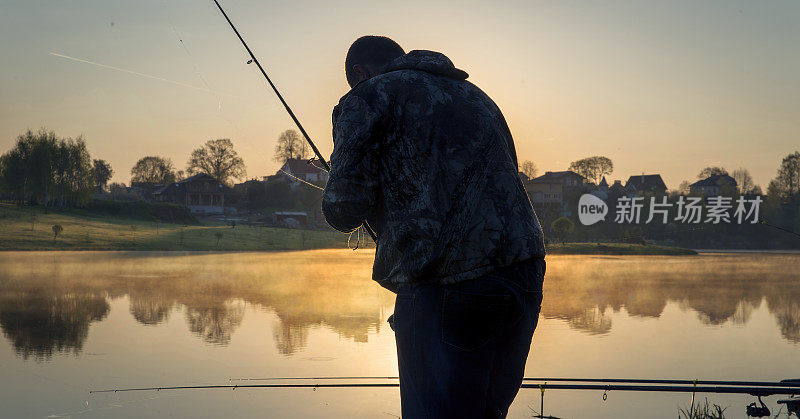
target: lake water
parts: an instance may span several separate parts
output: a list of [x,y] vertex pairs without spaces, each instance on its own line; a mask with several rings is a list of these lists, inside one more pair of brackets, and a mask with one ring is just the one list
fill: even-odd
[[[348,417],[382,418],[400,416],[399,389],[261,389],[158,391],[88,395],[88,389],[147,386],[227,384],[231,378],[283,376],[397,375],[394,335],[385,321],[393,311],[394,296],[370,281],[372,251],[326,250],[279,253],[0,252],[0,417]],[[671,257],[549,256],[542,313],[526,370],[526,376],[754,380],[800,378],[800,254],[704,254],[696,256]],[[565,418],[674,418],[689,403],[690,395],[611,392],[605,402],[600,391],[547,391],[544,413]],[[539,390],[521,390],[509,417],[528,418],[539,408]],[[708,395],[710,401],[728,407],[725,417],[744,417],[744,407],[752,397]],[[765,399],[775,414],[777,396]]]

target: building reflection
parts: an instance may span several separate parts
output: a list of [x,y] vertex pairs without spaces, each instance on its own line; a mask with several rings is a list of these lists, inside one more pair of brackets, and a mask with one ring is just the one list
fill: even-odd
[[[50,254],[16,254],[16,260],[0,254],[6,276],[0,279],[0,328],[20,358],[46,360],[58,353],[80,353],[92,322],[104,320],[110,310],[109,299],[128,298],[130,315],[141,325],[154,326],[182,318],[190,332],[209,345],[228,345],[243,322],[247,306],[275,313],[275,325],[264,325],[264,333],[272,339],[279,353],[289,357],[307,346],[310,328],[319,327],[336,332],[340,338],[363,343],[382,328],[394,302],[393,295],[370,282],[371,253],[354,254],[334,251],[250,254],[231,253],[186,255],[125,253],[107,255],[102,253],[67,254],[55,260]],[[624,310],[628,316],[658,318],[669,303],[677,303],[683,310],[694,312],[700,321],[710,326],[747,323],[753,312],[764,305],[774,318],[784,339],[800,344],[800,287],[792,270],[800,259],[799,255],[737,256],[720,255],[678,258],[557,256],[549,258],[542,317],[563,320],[574,330],[600,336],[613,331],[612,313]]]

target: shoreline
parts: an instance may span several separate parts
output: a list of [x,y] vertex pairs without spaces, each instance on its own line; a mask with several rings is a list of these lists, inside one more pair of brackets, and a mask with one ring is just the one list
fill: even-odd
[[[0,253],[33,253],[37,252],[60,253],[100,252],[107,253],[157,253],[170,254],[193,253],[277,253],[322,250],[352,250],[345,247],[288,248],[256,249],[136,249],[114,248],[72,248],[65,247],[52,249],[36,248],[6,248],[0,249]],[[546,255],[579,255],[656,256],[684,256],[722,254],[800,254],[800,250],[788,249],[701,249],[671,248],[678,252],[652,252],[646,253],[602,251],[571,251],[567,249],[562,249],[549,247]],[[363,246],[356,250],[375,251],[375,246]],[[590,243],[595,247],[598,243]],[[657,246],[647,246],[651,248]],[[599,244],[603,246],[604,242]],[[570,245],[574,243],[566,243]]]
[[612,255],[671,256],[685,256],[696,255],[699,253],[692,249],[677,247],[646,244],[636,244],[609,242],[584,242],[580,243],[567,243],[551,244],[545,247],[547,254],[590,255]]

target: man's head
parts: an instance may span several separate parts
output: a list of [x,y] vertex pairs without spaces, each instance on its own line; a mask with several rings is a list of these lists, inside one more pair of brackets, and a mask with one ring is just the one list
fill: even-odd
[[405,52],[400,45],[388,37],[380,36],[364,36],[357,39],[350,47],[347,54],[345,64],[345,69],[347,81],[351,88],[360,82],[378,75],[382,67],[392,60],[405,54]]

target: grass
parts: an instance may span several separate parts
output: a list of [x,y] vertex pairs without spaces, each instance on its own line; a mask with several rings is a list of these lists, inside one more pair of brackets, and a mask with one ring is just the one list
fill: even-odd
[[[262,227],[239,225],[234,228],[226,225],[187,225],[126,218],[117,216],[96,214],[85,211],[50,212],[46,215],[41,207],[21,207],[9,204],[0,204],[0,250],[146,250],[183,251],[194,250],[223,251],[290,250],[330,248],[346,248],[347,236],[331,230],[325,231]],[[671,255],[695,254],[693,250],[674,247],[618,243],[567,243],[549,245],[547,251],[551,254]],[[63,229],[54,241],[53,225],[61,225]]]
[[727,408],[723,408],[716,404],[711,405],[706,397],[704,404],[693,405],[685,409],[679,409],[679,419],[725,419],[724,413]]
[[690,249],[676,247],[653,245],[645,244],[647,245],[624,243],[563,243],[559,244],[551,244],[547,246],[547,254],[597,254],[620,255],[694,255],[698,253]]
[[[324,231],[245,226],[240,224],[234,228],[224,225],[182,225],[76,212],[52,212],[45,214],[41,208],[0,204],[0,250],[164,250],[168,251],[191,250],[228,251],[317,249],[322,248],[346,248],[347,236],[334,231]],[[54,241],[53,225],[61,225],[63,229]]]

